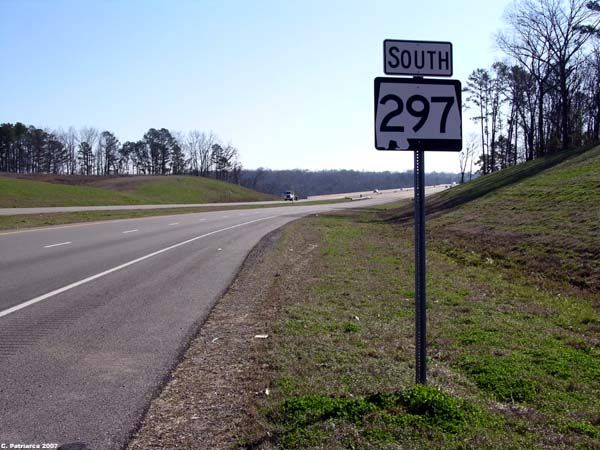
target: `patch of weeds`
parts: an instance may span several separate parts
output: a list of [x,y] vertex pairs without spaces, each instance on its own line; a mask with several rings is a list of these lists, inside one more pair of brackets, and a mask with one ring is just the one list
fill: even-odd
[[310,427],[306,428],[297,428],[284,435],[281,440],[282,448],[297,448],[302,449],[319,447],[321,443],[327,439],[327,433],[323,430],[321,430],[316,427]]
[[459,263],[464,265],[479,266],[486,260],[480,255],[471,250],[467,250],[453,246],[447,241],[437,242],[437,250]]
[[401,296],[404,298],[409,299],[413,299],[415,295],[415,291],[411,289],[406,289],[402,291],[401,292]]
[[450,287],[445,287],[442,289],[438,289],[432,286],[430,289],[429,296],[432,302],[440,302],[448,306],[455,306],[463,304],[467,298],[470,293],[463,290],[459,290],[455,291],[448,288]]
[[295,390],[297,389],[297,383],[295,379],[291,377],[287,376],[283,376],[277,380],[277,386],[282,394],[287,396],[291,394]]
[[600,427],[592,424],[586,421],[574,421],[569,423],[564,427],[568,431],[573,431],[580,434],[583,434],[596,439],[600,439]]
[[485,421],[483,412],[466,401],[455,397],[434,387],[421,385],[417,385],[397,393],[377,394],[360,398],[336,398],[323,395],[307,395],[290,398],[282,402],[276,415],[286,427],[281,440],[284,445],[297,447],[306,440],[307,431],[316,425],[328,421],[344,422],[354,424],[362,430],[365,438],[370,438],[380,442],[394,440],[399,437],[373,424],[379,424],[386,427],[406,428],[407,427],[426,428],[435,434],[444,433],[457,434]]
[[396,439],[394,434],[387,430],[380,428],[374,428],[368,430],[364,432],[365,437],[370,440],[375,442],[389,444],[394,443]]
[[477,415],[475,409],[463,400],[453,397],[445,392],[429,386],[417,385],[401,393],[400,399],[409,415],[424,417],[428,423],[439,427],[450,432],[460,432],[469,419]]
[[355,399],[333,398],[321,395],[307,395],[284,400],[281,410],[284,420],[295,427],[309,424],[330,419],[343,419],[352,422],[358,422],[365,414],[376,409],[376,405],[364,399]]
[[356,333],[360,331],[360,326],[357,324],[353,322],[346,322],[343,327],[343,331],[347,333]]
[[504,402],[530,402],[535,398],[537,387],[536,382],[524,376],[530,370],[522,361],[512,355],[507,357],[500,356],[496,357],[470,357],[465,359],[460,365],[462,369],[475,383],[479,388],[494,395],[497,400]]

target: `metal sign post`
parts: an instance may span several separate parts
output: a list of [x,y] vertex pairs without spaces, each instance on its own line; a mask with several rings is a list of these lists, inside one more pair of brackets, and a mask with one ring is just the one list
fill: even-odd
[[375,96],[375,147],[379,150],[405,150],[414,151],[415,248],[415,361],[416,383],[425,384],[427,380],[426,361],[426,278],[425,195],[424,150],[460,151],[462,147],[462,118],[461,83],[457,80],[445,80],[423,79],[422,76],[452,76],[452,43],[445,42],[385,40],[384,45],[384,73],[395,75],[415,75],[415,78],[376,78],[374,86]]
[[426,247],[425,226],[424,163],[424,150],[414,150],[414,199],[415,209],[414,216],[415,222],[414,226],[415,234],[415,363],[416,383],[421,384],[426,384],[426,264],[425,251]]

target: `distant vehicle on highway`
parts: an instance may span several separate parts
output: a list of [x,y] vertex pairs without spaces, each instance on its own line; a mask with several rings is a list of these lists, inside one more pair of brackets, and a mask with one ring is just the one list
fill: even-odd
[[287,201],[287,200],[292,201],[297,200],[299,199],[297,195],[292,191],[286,191],[284,194],[284,200]]
[[381,194],[381,193],[378,189],[374,189],[373,192],[373,193],[377,194]]

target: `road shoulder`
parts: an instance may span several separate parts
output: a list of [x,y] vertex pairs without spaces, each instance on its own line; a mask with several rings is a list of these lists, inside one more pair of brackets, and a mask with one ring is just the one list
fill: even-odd
[[271,368],[262,355],[268,352],[271,336],[263,337],[272,328],[269,324],[277,316],[278,300],[285,287],[285,279],[302,271],[308,255],[314,248],[300,243],[298,252],[290,251],[288,236],[282,238],[283,230],[279,229],[266,236],[249,254],[236,278],[228,290],[218,302],[183,356],[181,361],[171,374],[163,390],[152,402],[137,431],[127,447],[131,450],[172,448],[209,449],[234,447],[248,438],[249,432],[257,437],[264,435],[256,407],[258,398],[266,396]]

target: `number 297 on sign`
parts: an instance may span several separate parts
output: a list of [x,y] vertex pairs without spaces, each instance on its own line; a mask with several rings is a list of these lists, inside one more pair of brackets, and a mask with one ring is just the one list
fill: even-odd
[[375,147],[380,150],[425,150],[458,151],[462,148],[461,86],[459,80],[444,80],[397,78],[375,78]]

